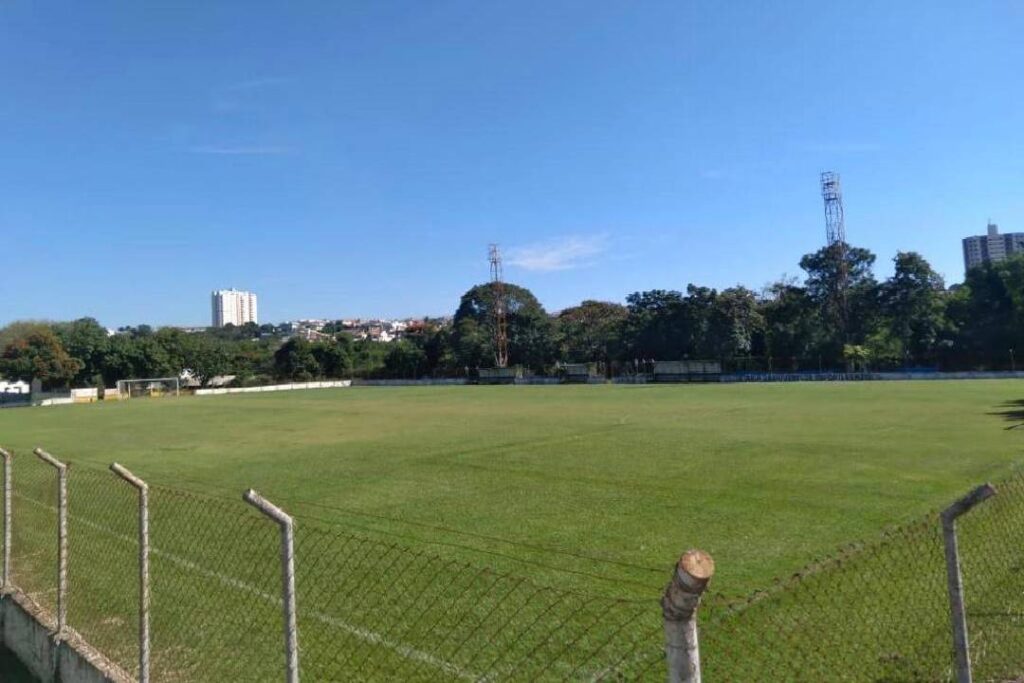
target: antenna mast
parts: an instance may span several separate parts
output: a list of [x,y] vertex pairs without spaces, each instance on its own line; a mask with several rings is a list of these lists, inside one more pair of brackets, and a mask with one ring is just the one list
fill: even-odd
[[838,267],[836,289],[833,302],[838,325],[842,339],[846,342],[848,317],[847,294],[849,277],[845,228],[845,219],[840,176],[835,172],[829,171],[821,173],[821,192],[824,204],[827,242],[828,247],[838,260]]
[[489,255],[492,289],[494,297],[493,311],[494,319],[495,351],[495,360],[497,368],[504,368],[508,366],[507,300],[507,295],[503,281],[502,262],[500,251],[497,244],[489,244]]

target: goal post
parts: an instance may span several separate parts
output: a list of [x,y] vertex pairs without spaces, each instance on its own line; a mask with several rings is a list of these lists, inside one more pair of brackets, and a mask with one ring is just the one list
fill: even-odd
[[118,380],[116,385],[119,396],[122,400],[128,400],[132,398],[149,397],[179,396],[181,380],[177,377],[165,377],[161,378],[143,378]]

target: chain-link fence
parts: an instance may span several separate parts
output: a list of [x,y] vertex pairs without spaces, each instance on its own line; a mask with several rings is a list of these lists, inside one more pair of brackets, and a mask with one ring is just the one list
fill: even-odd
[[[584,594],[300,517],[294,526],[294,582],[297,607],[298,671],[306,681],[467,680],[665,680],[663,616],[658,593],[643,601]],[[150,612],[140,621],[139,491],[112,473],[83,467],[68,467],[67,633],[78,635],[131,677],[139,678],[142,623],[150,624],[150,681],[275,681],[286,677],[285,606],[281,528],[248,504],[157,486],[148,487]],[[942,534],[935,514],[865,544],[850,547],[763,591],[737,600],[715,591],[705,596],[699,615],[704,678],[709,681],[951,681],[954,667]],[[999,494],[960,520],[960,543],[976,681],[1009,681],[1024,673],[1024,479],[1017,477],[998,485]],[[29,454],[13,458],[11,569],[5,585],[32,599],[55,625],[59,599],[57,470]]]
[[[549,587],[530,580],[337,528],[299,520],[294,537],[301,675],[311,681],[368,680],[502,680],[637,679],[661,666],[660,619],[656,601],[618,600]],[[285,671],[280,533],[272,522],[245,504],[158,486],[149,486],[151,681],[280,681]],[[68,473],[68,627],[132,677],[139,673],[138,492],[111,473],[70,466]],[[57,610],[57,500],[55,471],[31,456],[14,457],[11,583],[52,616]]]
[[[848,547],[765,590],[736,601],[716,593],[705,598],[701,623],[705,672],[708,680],[867,681],[954,681],[954,661],[942,533],[937,513],[912,523],[888,531],[875,542]],[[975,681],[1014,681],[1024,672],[1024,480],[1019,474],[999,485],[997,495],[963,517],[958,524],[968,626],[970,631]]]

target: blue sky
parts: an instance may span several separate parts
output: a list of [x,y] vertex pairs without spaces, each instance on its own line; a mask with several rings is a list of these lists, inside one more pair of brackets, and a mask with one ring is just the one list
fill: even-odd
[[784,273],[799,275],[798,259],[825,239],[818,172],[833,169],[843,174],[849,242],[875,251],[883,277],[896,250],[920,250],[951,283],[962,279],[960,237],[982,232],[989,217],[1006,230],[1024,230],[1024,40],[1024,5],[1018,2],[849,2],[467,1],[272,3],[26,2],[0,4],[0,232],[5,275],[0,280],[0,320],[94,316],[106,324],[202,324],[208,321],[210,289],[235,286],[258,292],[264,322],[301,317],[444,314],[453,311],[463,290],[487,278],[487,243],[500,242],[507,256],[506,278],[530,288],[553,311],[587,298],[618,300],[639,289],[743,285],[758,288]]

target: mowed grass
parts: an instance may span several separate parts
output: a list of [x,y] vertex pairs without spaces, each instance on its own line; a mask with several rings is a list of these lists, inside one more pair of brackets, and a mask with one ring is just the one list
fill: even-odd
[[250,485],[302,519],[327,522],[557,585],[623,597],[651,597],[665,584],[672,561],[687,547],[701,547],[716,557],[718,591],[744,594],[831,552],[841,543],[874,538],[883,527],[910,520],[943,505],[981,481],[1002,479],[1020,462],[1024,430],[1011,430],[1024,398],[1024,383],[1008,380],[664,386],[453,387],[365,388],[155,400],[0,412],[0,443],[26,459],[37,444],[77,466],[104,467],[117,460],[153,483],[195,490],[241,502],[240,493]]

